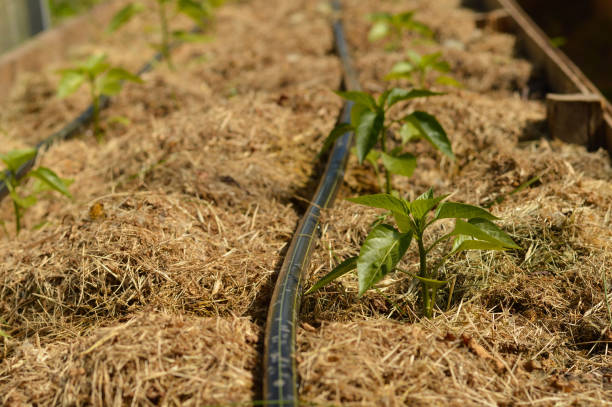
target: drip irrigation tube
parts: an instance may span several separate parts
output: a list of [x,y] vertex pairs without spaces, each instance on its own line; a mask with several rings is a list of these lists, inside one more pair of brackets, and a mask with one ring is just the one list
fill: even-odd
[[[295,354],[296,328],[301,296],[303,278],[310,261],[310,253],[313,247],[318,229],[321,210],[331,205],[343,178],[352,140],[352,133],[346,133],[336,141],[329,158],[326,168],[316,192],[294,235],[278,276],[268,312],[265,341],[264,362],[264,385],[263,394],[267,406],[276,406],[299,405]],[[337,0],[332,3],[336,14],[333,24],[333,29],[337,54],[341,60],[344,73],[344,88],[353,91],[360,90],[358,78],[352,65],[342,23],[339,17],[340,5]],[[353,103],[349,102],[344,105],[338,122],[349,122]]]
[[[15,175],[17,179],[23,179],[33,167],[39,154],[45,151],[56,142],[70,139],[76,136],[83,127],[90,123],[93,117],[94,109],[92,104],[91,104],[73,120],[58,131],[39,143],[34,147],[36,151],[36,156],[22,165],[17,171]],[[163,54],[158,52],[145,64],[141,68],[137,73],[137,76],[141,76],[153,69],[155,65],[163,59]],[[104,94],[99,97],[99,107],[101,111],[110,105],[110,98]],[[4,181],[0,181],[0,201],[8,195],[9,191]],[[169,43],[169,51],[179,46],[180,42]],[[3,172],[6,180],[12,175],[11,174],[8,170]],[[191,32],[198,32],[200,28],[194,28]]]

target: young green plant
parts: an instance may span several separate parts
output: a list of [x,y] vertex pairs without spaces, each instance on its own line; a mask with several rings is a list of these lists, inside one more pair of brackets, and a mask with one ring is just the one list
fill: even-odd
[[[454,156],[449,139],[443,128],[434,116],[422,111],[415,111],[397,120],[389,119],[389,110],[399,102],[441,94],[427,90],[394,88],[384,92],[377,100],[368,93],[355,91],[347,92],[336,92],[339,96],[354,103],[351,113],[351,123],[341,123],[333,129],[325,141],[321,151],[323,152],[330,148],[340,136],[348,131],[355,131],[356,154],[360,164],[366,161],[372,165],[376,173],[380,173],[378,161],[381,160],[385,175],[384,191],[388,194],[392,193],[391,175],[395,174],[405,176],[411,176],[416,166],[417,160],[413,154],[403,151],[403,145],[416,138],[423,138],[433,146],[454,161]],[[390,148],[388,139],[391,130],[397,130],[402,140],[402,146]],[[376,149],[376,145],[380,145],[380,150]]]
[[[484,209],[463,203],[442,201],[448,196],[435,196],[431,189],[411,202],[388,194],[369,195],[348,199],[352,202],[371,207],[385,209],[394,217],[397,228],[389,224],[381,223],[372,228],[360,249],[359,255],[345,260],[308,290],[306,294],[313,292],[352,270],[357,270],[359,285],[359,297],[388,274],[397,271],[407,274],[417,279],[421,286],[420,297],[423,315],[428,318],[432,318],[437,291],[448,282],[440,280],[440,270],[451,257],[465,250],[503,250],[520,248],[509,236],[492,221],[499,219]],[[432,224],[443,219],[455,219],[455,224],[453,229],[426,246],[426,231]],[[412,241],[416,242],[419,258],[419,268],[417,274],[398,268],[399,263],[409,248]],[[452,239],[452,245],[447,251],[433,266],[429,258],[435,248]]]
[[410,11],[393,14],[384,12],[374,13],[368,16],[370,21],[373,23],[368,35],[369,42],[375,42],[389,37],[390,41],[386,46],[386,49],[390,50],[399,49],[403,32],[415,32],[426,38],[433,38],[433,31],[427,25],[414,19],[414,11]]
[[[450,66],[447,61],[443,60],[440,52],[425,55],[421,55],[413,51],[407,51],[408,60],[396,63],[385,77],[386,80],[401,79],[408,79],[416,86],[424,88],[429,85],[427,79],[431,72],[435,72],[445,74],[450,71]],[[461,87],[461,84],[453,78],[447,75],[437,75],[435,82],[439,84],[457,87]]]
[[[172,39],[188,42],[198,42],[208,39],[205,36],[180,30],[170,30],[170,22],[173,16],[177,14],[182,14],[187,16],[194,21],[202,30],[212,15],[213,10],[223,4],[224,0],[206,0],[202,1],[192,0],[155,0],[156,6],[156,10],[159,20],[161,38],[159,43],[151,44],[161,53],[171,69],[174,69],[170,51],[170,43]],[[130,3],[118,11],[111,21],[107,29],[108,32],[114,32],[127,23],[136,15],[139,14],[147,9],[145,5],[141,3]],[[168,7],[173,4],[174,6],[173,10]]]
[[25,178],[18,179],[17,174],[19,169],[28,162],[35,159],[37,152],[35,149],[25,149],[21,150],[13,150],[5,154],[0,155],[0,160],[6,165],[6,171],[0,172],[0,179],[5,183],[12,201],[14,210],[16,225],[16,233],[18,234],[21,229],[21,220],[26,210],[36,204],[38,195],[45,191],[56,191],[70,198],[71,195],[67,188],[71,184],[70,180],[62,179],[57,176],[57,174],[48,168],[41,166],[29,172],[26,177],[35,178],[36,181],[32,188],[32,192],[26,196],[21,193]]
[[124,81],[128,81],[138,83],[143,83],[142,79],[135,75],[121,68],[112,66],[108,63],[106,54],[95,54],[84,62],[75,67],[60,70],[61,78],[57,93],[59,98],[64,98],[76,92],[84,83],[88,83],[91,102],[93,109],[93,118],[92,118],[94,133],[100,143],[102,136],[99,120],[100,112],[100,99],[102,95],[111,96],[120,92]]

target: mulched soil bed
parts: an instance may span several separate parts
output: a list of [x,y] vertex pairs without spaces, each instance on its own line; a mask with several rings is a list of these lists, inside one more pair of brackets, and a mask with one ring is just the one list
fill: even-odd
[[[334,122],[342,102],[330,91],[340,86],[341,70],[333,49],[329,9],[323,3],[301,0],[230,2],[219,10],[209,43],[184,45],[175,52],[176,72],[161,64],[146,76],[144,86],[128,85],[103,116],[129,119],[107,121],[105,142],[98,146],[91,134],[53,147],[40,161],[73,181],[71,201],[50,195],[25,214],[25,230],[15,238],[10,202],[1,203],[7,232],[0,243],[0,324],[11,335],[0,342],[0,400],[7,405],[224,405],[260,399],[262,338],[266,311],[275,277],[302,210],[311,193],[315,154]],[[420,108],[438,116],[450,136],[457,159],[453,164],[420,142],[413,145],[420,162],[414,177],[395,180],[399,190],[413,198],[433,185],[437,193],[453,193],[452,199],[485,206],[537,174],[541,181],[491,208],[523,249],[504,253],[471,253],[457,257],[444,271],[457,279],[453,296],[433,320],[420,320],[415,283],[392,275],[375,291],[357,299],[356,279],[352,274],[303,300],[298,342],[301,399],[324,405],[612,405],[610,334],[601,279],[611,241],[609,211],[612,206],[612,174],[608,155],[547,139],[544,107],[534,83],[541,82],[528,61],[516,56],[512,35],[476,30],[474,11],[460,7],[460,0],[345,0],[345,23],[361,82],[366,91],[379,92],[389,85],[380,78],[404,55],[367,42],[367,12],[417,10],[416,17],[436,30],[436,43],[422,42],[407,34],[402,45],[423,52],[441,51],[464,89],[440,88],[449,94],[397,107],[394,116]],[[53,96],[59,78],[53,71],[98,50],[107,52],[111,61],[135,71],[152,52],[142,31],[156,23],[152,14],[131,23],[115,36],[100,35],[98,42],[74,48],[67,60],[38,75],[24,76],[0,109],[1,151],[32,145],[60,127],[88,104],[85,91],[63,102]],[[340,199],[377,190],[377,182],[369,168],[359,168],[352,157],[336,208],[324,212],[321,241],[315,251],[307,285],[328,271],[340,258],[355,254],[377,213]],[[414,269],[418,259],[411,253],[402,266]],[[436,228],[432,240],[449,224]]]

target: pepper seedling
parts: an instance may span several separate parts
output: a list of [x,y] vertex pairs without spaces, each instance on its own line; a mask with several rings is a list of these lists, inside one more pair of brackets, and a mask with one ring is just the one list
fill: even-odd
[[61,78],[57,94],[59,98],[64,98],[74,93],[85,83],[89,84],[90,97],[93,108],[93,118],[92,118],[94,133],[98,141],[101,142],[102,138],[99,121],[100,109],[100,99],[102,95],[111,96],[120,92],[124,81],[128,81],[138,83],[143,83],[141,78],[121,68],[112,66],[108,63],[106,54],[95,54],[87,60],[73,68],[62,69],[58,71],[61,75]]
[[[386,80],[401,79],[408,79],[416,86],[424,88],[428,86],[427,78],[431,71],[445,74],[450,71],[450,66],[448,62],[443,60],[440,52],[429,54],[421,55],[411,50],[407,52],[408,60],[396,63],[385,77]],[[457,80],[447,75],[437,75],[435,82],[439,84],[457,87],[463,86]]]
[[408,11],[395,14],[384,12],[373,13],[368,16],[370,21],[372,22],[372,26],[368,34],[368,41],[375,42],[383,39],[389,37],[391,41],[384,47],[388,50],[399,49],[403,32],[408,31],[415,32],[426,38],[433,38],[433,31],[427,25],[414,19],[414,11]]
[[0,160],[6,165],[6,171],[0,172],[0,178],[5,184],[9,192],[13,205],[16,223],[16,233],[18,234],[21,229],[21,220],[25,211],[37,203],[37,196],[44,191],[56,191],[70,198],[71,195],[67,188],[73,182],[70,180],[62,179],[54,172],[48,168],[40,166],[27,174],[27,177],[31,177],[37,179],[30,194],[25,196],[20,193],[22,189],[25,178],[18,179],[17,174],[19,169],[28,162],[35,159],[37,153],[37,149],[24,149],[22,150],[12,150],[5,154],[0,155]]
[[[186,42],[198,42],[207,40],[208,37],[201,35],[180,30],[170,30],[170,22],[171,18],[167,4],[174,3],[176,13],[185,15],[194,21],[202,30],[212,15],[214,9],[223,4],[224,0],[206,0],[202,1],[190,0],[156,0],[156,9],[160,25],[161,39],[159,43],[153,43],[152,46],[160,52],[168,64],[169,68],[174,69],[170,51],[170,41],[174,39]],[[115,14],[107,28],[107,32],[114,32],[127,23],[136,15],[148,9],[141,3],[129,3]]]
[[[384,92],[376,101],[372,95],[365,92],[354,91],[346,92],[336,92],[339,96],[354,103],[351,113],[351,123],[343,123],[336,126],[327,137],[322,148],[321,153],[329,149],[338,138],[348,131],[355,131],[355,151],[360,164],[366,161],[372,165],[376,173],[380,174],[378,162],[379,158],[385,170],[385,180],[384,191],[388,194],[392,193],[391,178],[391,173],[410,177],[416,166],[416,158],[413,154],[403,151],[402,147],[390,149],[387,140],[389,131],[393,128],[397,128],[403,144],[415,138],[423,138],[433,146],[454,161],[454,156],[451,145],[446,132],[435,117],[423,111],[415,111],[397,120],[390,120],[388,112],[393,106],[400,102],[418,98],[434,96],[442,94],[427,90],[394,88]],[[378,143],[381,150],[374,149]]]
[[[448,282],[439,280],[440,270],[448,259],[462,251],[471,250],[503,250],[520,248],[509,236],[492,221],[499,219],[489,212],[479,207],[457,202],[444,202],[446,195],[436,197],[431,189],[411,202],[388,194],[369,195],[347,199],[352,202],[371,207],[385,209],[394,217],[397,227],[388,224],[380,223],[372,228],[361,247],[359,255],[344,261],[309,289],[306,294],[313,292],[352,270],[357,270],[359,285],[359,296],[361,296],[389,273],[399,271],[417,279],[421,286],[420,297],[423,315],[428,318],[432,317],[437,291]],[[453,230],[437,239],[426,248],[425,243],[425,233],[428,227],[441,219],[456,219]],[[419,257],[419,270],[417,275],[397,267],[407,251],[413,240],[417,243]],[[432,268],[427,258],[434,248],[453,238],[452,247],[438,261]]]

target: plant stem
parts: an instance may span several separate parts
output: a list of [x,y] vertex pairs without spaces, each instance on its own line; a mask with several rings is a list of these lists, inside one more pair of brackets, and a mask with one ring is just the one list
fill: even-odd
[[15,211],[16,225],[16,234],[19,234],[21,227],[20,221],[21,215],[19,207],[20,206],[16,203],[18,202],[13,201],[14,211]]
[[[391,175],[388,169],[385,168],[385,191],[387,194],[391,194],[392,190],[391,185]],[[386,145],[387,131],[387,127],[383,126],[381,140],[381,146],[382,152],[386,154],[387,152]]]
[[[429,289],[425,283],[421,282],[423,310],[424,317],[431,318],[433,313],[433,300]],[[417,236],[417,240],[419,252],[420,264],[419,276],[425,278],[429,278],[427,271],[426,255],[426,251],[422,239],[422,235]]]
[[174,71],[174,66],[172,62],[171,57],[169,50],[169,42],[168,23],[167,19],[166,8],[164,2],[158,0],[158,8],[161,27],[162,40],[161,45],[161,52],[163,56],[166,60],[170,69]]

